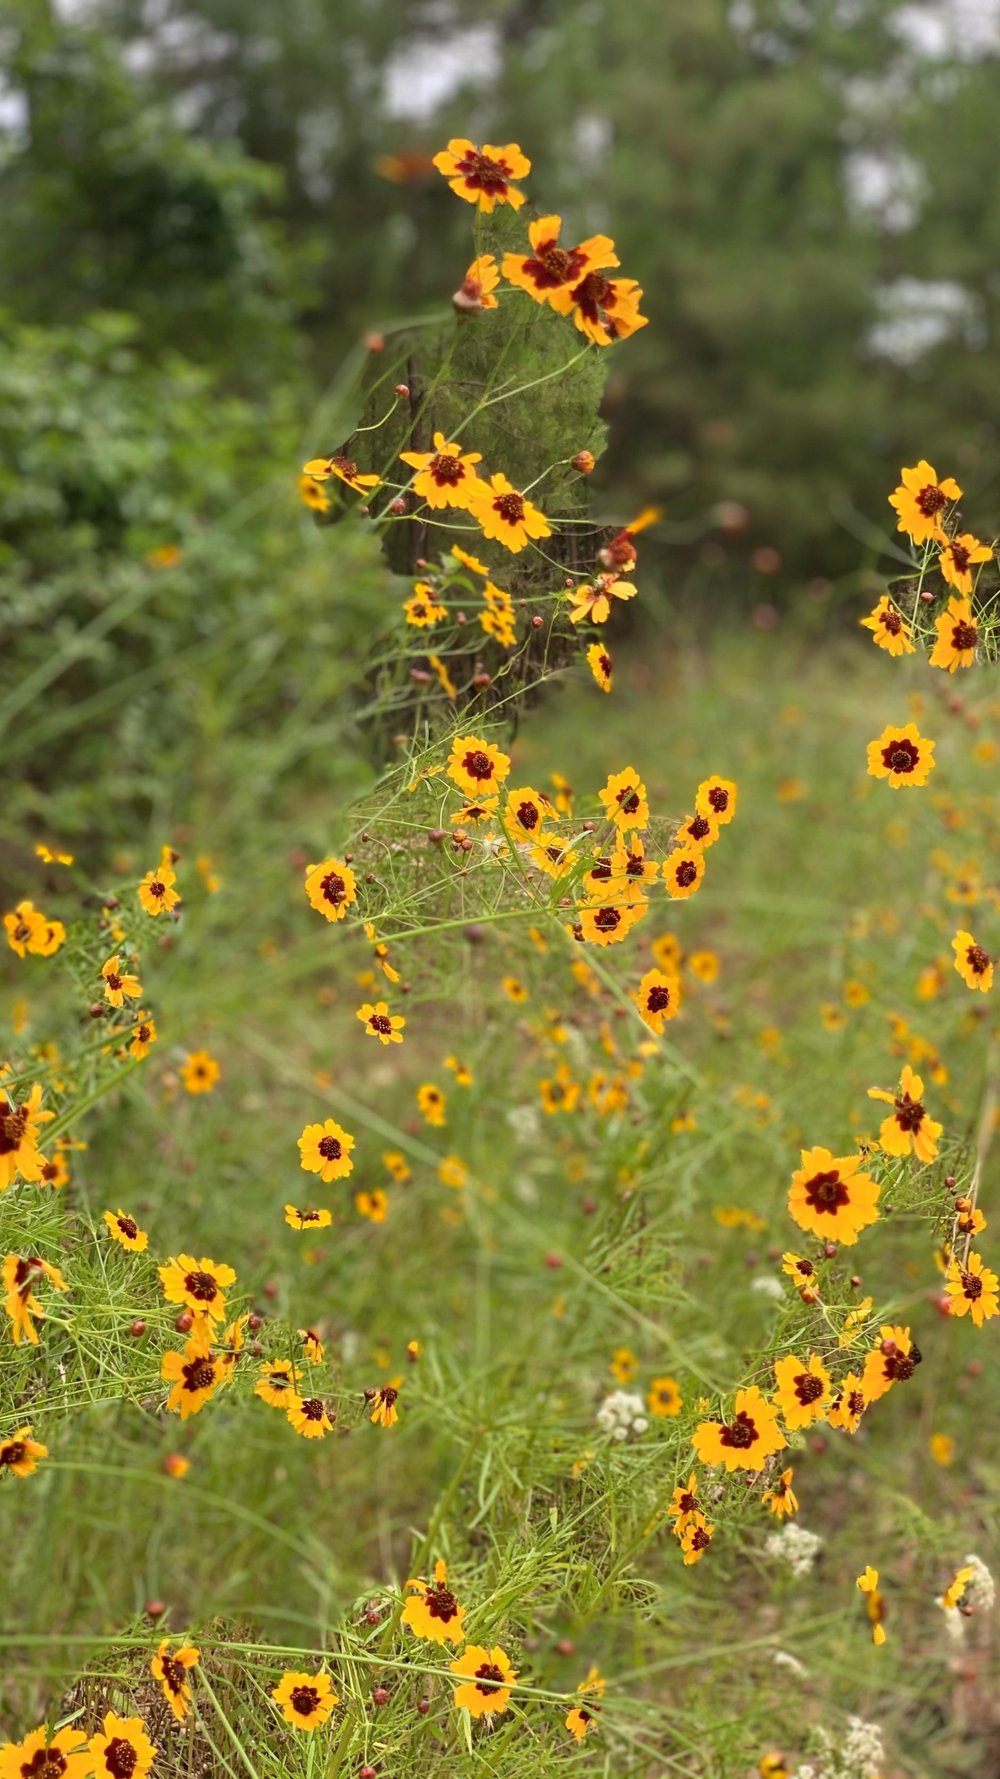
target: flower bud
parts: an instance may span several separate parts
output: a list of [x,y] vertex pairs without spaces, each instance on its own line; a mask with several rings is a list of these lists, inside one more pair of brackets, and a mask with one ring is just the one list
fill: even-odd
[[571,459],[571,466],[582,475],[589,475],[594,469],[596,460],[589,450],[584,449],[576,453]]

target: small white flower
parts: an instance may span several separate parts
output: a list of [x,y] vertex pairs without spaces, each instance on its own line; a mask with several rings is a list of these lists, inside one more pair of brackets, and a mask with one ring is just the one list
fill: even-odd
[[785,1294],[783,1284],[771,1274],[758,1274],[751,1280],[750,1289],[758,1294],[776,1300],[781,1300]]
[[823,1541],[821,1537],[811,1532],[795,1521],[790,1521],[779,1531],[771,1533],[765,1541],[764,1550],[766,1555],[780,1561],[787,1562],[796,1577],[803,1577],[811,1571]]
[[772,1660],[774,1666],[785,1670],[796,1677],[807,1677],[808,1670],[802,1662],[789,1652],[779,1649],[774,1652]]

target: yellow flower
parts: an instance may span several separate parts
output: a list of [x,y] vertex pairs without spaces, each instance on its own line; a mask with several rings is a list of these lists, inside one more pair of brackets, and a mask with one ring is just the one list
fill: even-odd
[[462,735],[453,741],[447,767],[448,776],[466,796],[479,799],[495,790],[509,774],[510,758],[492,744],[473,735]]
[[306,1171],[320,1174],[323,1183],[328,1184],[351,1173],[354,1164],[350,1157],[356,1140],[332,1119],[328,1119],[323,1123],[307,1124],[298,1141],[301,1167]]
[[610,775],[605,786],[599,793],[599,798],[604,808],[605,815],[622,833],[647,828],[650,814],[646,788],[638,774],[632,767],[626,767],[623,771]]
[[572,315],[575,325],[596,346],[607,346],[630,335],[647,324],[647,318],[640,314],[638,305],[643,295],[642,289],[634,279],[607,279],[601,270],[594,268],[585,272],[580,282],[569,289],[561,288],[552,293],[551,304],[561,314]]
[[286,1225],[298,1231],[328,1227],[332,1224],[332,1214],[328,1208],[298,1208],[289,1202],[284,1205],[284,1214]]
[[477,312],[488,309],[497,309],[497,298],[491,293],[498,287],[500,276],[493,254],[484,254],[474,259],[465,273],[462,285],[453,298],[456,307],[467,312]]
[[454,1689],[454,1707],[467,1709],[472,1717],[499,1715],[505,1713],[509,1707],[511,1686],[518,1677],[503,1649],[497,1645],[490,1649],[469,1643],[460,1658],[453,1660],[450,1665],[452,1672],[464,1678],[464,1683]]
[[142,1719],[135,1717],[124,1719],[109,1711],[103,1721],[103,1734],[91,1736],[88,1757],[89,1769],[97,1779],[121,1779],[122,1774],[127,1774],[129,1779],[144,1779],[152,1766],[157,1750],[148,1737]]
[[374,1004],[365,1003],[356,1011],[356,1016],[364,1025],[366,1034],[374,1037],[383,1045],[403,1042],[403,1030],[407,1020],[402,1016],[390,1015],[387,1003],[381,1000]]
[[104,998],[106,1003],[115,1008],[122,1008],[126,998],[139,998],[142,993],[141,985],[137,977],[119,968],[119,954],[117,953],[107,959],[102,967],[101,974],[104,980]]
[[637,1361],[635,1355],[630,1348],[624,1346],[616,1349],[612,1356],[610,1369],[616,1381],[624,1385],[630,1382],[635,1376],[637,1369]]
[[878,1589],[879,1572],[869,1565],[861,1575],[857,1577],[857,1585],[865,1597],[866,1610],[871,1626],[872,1641],[877,1646],[883,1645],[887,1639],[883,1621],[886,1610],[883,1596]]
[[537,540],[551,535],[551,528],[543,513],[510,483],[502,473],[496,473],[488,480],[478,480],[470,494],[468,509],[481,528],[485,537],[496,540],[511,553],[520,553],[531,540]]
[[148,1233],[139,1228],[134,1218],[119,1208],[115,1213],[107,1209],[103,1214],[103,1219],[114,1240],[127,1249],[134,1252],[144,1252],[148,1245]]
[[939,482],[935,471],[926,460],[920,460],[916,466],[901,470],[901,483],[887,499],[898,515],[897,530],[909,535],[914,544],[921,544],[935,538],[943,540],[945,536],[940,516],[950,504],[960,498],[962,491],[953,478],[947,477]]
[[702,883],[706,869],[703,849],[695,847],[678,847],[663,862],[663,874],[668,893],[672,899],[684,899],[696,893]]
[[181,1351],[169,1351],[163,1355],[161,1363],[161,1378],[172,1385],[166,1400],[167,1411],[178,1412],[182,1420],[199,1413],[224,1380],[223,1370],[210,1346],[205,1324],[196,1324],[195,1331]]
[[465,1635],[463,1627],[464,1610],[447,1584],[447,1569],[443,1560],[439,1559],[435,1562],[433,1582],[410,1578],[405,1588],[416,1591],[406,1601],[400,1619],[418,1638],[442,1644],[449,1642],[462,1644]]
[[[284,1404],[287,1420],[297,1434],[305,1438],[318,1440],[333,1430],[333,1422],[322,1400],[316,1397],[303,1397],[293,1394]],[[314,1727],[307,1724],[298,1727]]]
[[980,1327],[984,1321],[998,1314],[1000,1303],[998,1275],[984,1265],[981,1255],[972,1251],[963,1265],[954,1256],[948,1266],[945,1286],[950,1302],[950,1313],[954,1316],[970,1315],[975,1326]]
[[206,1051],[198,1051],[188,1054],[180,1072],[186,1092],[193,1094],[212,1092],[221,1077],[221,1068],[217,1061]]
[[226,1303],[224,1291],[236,1281],[236,1274],[232,1267],[204,1257],[199,1260],[182,1252],[178,1257],[158,1269],[164,1296],[167,1303],[184,1304],[197,1318],[221,1319],[225,1313]]
[[179,893],[172,888],[176,880],[176,875],[172,870],[161,865],[158,869],[148,871],[138,887],[138,896],[143,909],[150,915],[156,917],[165,912],[169,913],[181,900]]
[[671,1418],[679,1414],[683,1406],[683,1401],[677,1381],[670,1376],[653,1378],[649,1386],[646,1397],[647,1408],[655,1418]]
[[404,1156],[398,1152],[384,1152],[381,1159],[394,1181],[398,1184],[407,1184],[412,1177],[412,1171]]
[[402,1381],[402,1377],[395,1377],[390,1382],[375,1389],[370,1398],[372,1406],[369,1416],[370,1421],[387,1429],[396,1424],[399,1418],[396,1406]]
[[312,459],[304,465],[302,474],[320,482],[334,477],[355,492],[365,495],[379,485],[380,478],[375,474],[361,474],[356,463],[344,454],[334,454],[327,457]]
[[922,1102],[923,1081],[907,1063],[902,1070],[900,1089],[898,1095],[879,1089],[868,1089],[868,1097],[892,1105],[895,1111],[880,1124],[879,1139],[883,1150],[891,1156],[904,1156],[912,1153],[925,1164],[935,1160],[938,1150],[938,1140],[942,1133],[942,1126],[929,1117]]
[[698,811],[722,825],[729,825],[735,814],[738,794],[736,784],[732,781],[714,775],[700,782],[695,795],[695,806]]
[[446,148],[433,157],[433,165],[449,182],[452,191],[487,214],[491,213],[497,204],[507,204],[518,210],[525,201],[524,194],[511,182],[525,177],[530,171],[531,163],[523,154],[517,142],[501,146],[486,144],[479,147],[467,139],[452,138]]
[[762,1504],[769,1506],[771,1513],[779,1518],[794,1515],[798,1509],[798,1500],[791,1485],[794,1477],[794,1469],[790,1467],[782,1472],[778,1480],[771,1489],[764,1492],[761,1497]]
[[593,677],[602,691],[609,694],[612,690],[614,661],[604,646],[600,642],[590,645],[587,651],[586,658]]
[[598,576],[594,582],[578,585],[567,594],[570,621],[577,625],[586,619],[599,625],[606,623],[611,613],[613,600],[627,602],[636,596],[638,589],[632,583],[619,579],[617,575],[609,573]]
[[971,595],[973,587],[972,565],[991,561],[993,553],[992,548],[970,533],[963,533],[947,540],[939,554],[938,562],[944,580],[960,594]]
[[611,238],[602,235],[592,237],[571,249],[559,244],[562,220],[557,214],[539,218],[529,225],[529,240],[532,251],[528,257],[511,251],[505,254],[502,267],[504,277],[538,302],[554,305],[557,295],[570,291],[581,282],[587,271],[616,267],[619,263]]
[[330,506],[330,500],[323,490],[321,482],[314,476],[302,472],[298,479],[298,488],[300,499],[306,507],[319,512],[326,512]]
[[596,1666],[591,1666],[586,1677],[576,1689],[582,1703],[571,1708],[564,1720],[565,1727],[577,1741],[583,1741],[590,1730],[595,1727],[600,1706],[599,1702],[603,1697],[607,1685]]
[[[20,1477],[27,1477],[35,1472],[38,1462],[48,1456],[48,1447],[31,1437],[33,1429],[30,1424],[21,1427],[7,1439],[0,1441],[0,1477],[5,1472]],[[4,1770],[0,1764],[0,1774]],[[19,1779],[19,1775],[15,1775],[13,1779]]]
[[853,1246],[861,1231],[877,1220],[880,1186],[860,1170],[861,1156],[835,1158],[827,1148],[817,1146],[801,1152],[801,1166],[793,1175],[788,1202],[789,1213],[798,1226],[820,1237]]
[[356,1211],[362,1216],[375,1223],[385,1222],[388,1211],[389,1202],[387,1194],[380,1188],[373,1188],[369,1190],[360,1190],[355,1195],[354,1202]]
[[447,617],[447,607],[435,600],[431,586],[424,582],[415,582],[413,595],[404,601],[402,609],[408,625],[417,628],[430,627]]
[[622,941],[632,929],[648,912],[648,903],[630,903],[625,905],[614,905],[600,906],[594,904],[578,908],[576,925],[582,940],[602,946]]
[[458,1156],[450,1155],[442,1158],[438,1170],[438,1177],[442,1184],[454,1189],[459,1189],[464,1186],[468,1178],[468,1167]]
[[340,1702],[327,1672],[314,1675],[304,1672],[286,1671],[277,1686],[271,1690],[271,1696],[279,1706],[283,1718],[293,1728],[306,1731],[314,1730],[326,1722],[333,1710]]
[[736,1392],[733,1416],[730,1422],[704,1421],[697,1427],[692,1438],[692,1444],[700,1461],[708,1465],[723,1464],[728,1472],[740,1468],[757,1472],[763,1469],[769,1456],[787,1445],[778,1425],[777,1412],[755,1385]]
[[191,1690],[188,1677],[192,1669],[198,1665],[201,1653],[195,1646],[186,1644],[171,1652],[169,1638],[160,1642],[156,1655],[150,1661],[150,1674],[159,1681],[164,1699],[176,1720],[182,1723],[191,1709]]
[[432,1083],[424,1083],[418,1087],[417,1094],[418,1107],[426,1122],[435,1127],[444,1127],[446,1120],[446,1099],[442,1090]]
[[973,614],[970,597],[953,597],[935,620],[937,638],[929,659],[930,665],[953,673],[959,668],[968,668],[974,664],[979,638],[979,627]]
[[47,957],[53,955],[65,941],[66,933],[62,922],[51,920],[35,908],[30,900],[23,900],[18,903],[14,912],[5,914],[3,920],[9,946],[22,959],[26,953]]
[[813,1352],[805,1364],[794,1355],[787,1355],[775,1363],[776,1390],[774,1400],[787,1428],[792,1431],[804,1429],[825,1418],[833,1396],[833,1389],[830,1374],[818,1355]]
[[131,1030],[131,1041],[128,1047],[130,1055],[138,1059],[143,1058],[157,1041],[157,1033],[154,1019],[150,1016],[141,1019]]
[[955,1439],[947,1434],[938,1432],[931,1435],[928,1444],[930,1454],[936,1463],[944,1467],[949,1467],[954,1461],[957,1449]]
[[955,968],[968,987],[983,992],[989,991],[993,984],[994,964],[990,956],[974,939],[970,932],[959,930],[952,941],[952,948],[955,953]]
[[655,967],[645,973],[632,997],[645,1024],[658,1035],[662,1032],[664,1023],[676,1017],[680,1010],[682,996],[680,979]]
[[417,472],[412,480],[413,492],[431,509],[457,508],[467,509],[479,480],[474,466],[483,460],[478,452],[463,453],[459,443],[446,440],[443,432],[435,431],[433,438],[434,450],[429,452],[409,451],[400,453],[401,460]]
[[859,622],[871,631],[876,645],[895,657],[915,652],[910,636],[909,627],[893,601],[888,595],[884,595],[870,614]]
[[305,888],[310,904],[330,921],[340,920],[345,916],[347,908],[356,900],[357,892],[355,875],[346,863],[333,857],[328,857],[318,864],[309,866],[305,878]]

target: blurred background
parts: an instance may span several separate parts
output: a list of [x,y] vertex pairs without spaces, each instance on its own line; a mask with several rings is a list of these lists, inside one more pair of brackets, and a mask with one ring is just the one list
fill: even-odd
[[[19,814],[92,830],[105,809],[137,798],[153,816],[164,764],[193,732],[203,753],[222,737],[226,699],[249,737],[282,700],[294,705],[319,655],[363,647],[375,559],[355,537],[337,545],[336,624],[330,622],[331,556],[296,505],[295,476],[303,455],[328,447],[323,404],[372,329],[447,301],[468,262],[468,209],[451,198],[429,159],[451,134],[522,143],[532,159],[531,200],[564,213],[574,238],[606,229],[618,242],[624,273],[642,281],[650,326],[613,359],[606,397],[611,446],[593,481],[600,516],[626,520],[649,500],[666,510],[644,574],[645,611],[709,599],[713,612],[838,606],[891,541],[885,497],[901,464],[922,456],[958,475],[981,530],[996,522],[1000,371],[1000,0],[477,0],[7,0],[0,35],[0,619],[5,631],[0,745],[19,770]],[[111,738],[115,772],[95,751]]]

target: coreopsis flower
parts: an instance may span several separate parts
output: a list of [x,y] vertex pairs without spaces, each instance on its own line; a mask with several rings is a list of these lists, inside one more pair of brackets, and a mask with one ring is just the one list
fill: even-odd
[[87,1747],[87,1736],[81,1731],[68,1725],[50,1735],[44,1725],[31,1732],[19,1743],[6,1743],[0,1747],[0,1779],[83,1779],[95,1770],[92,1754]]
[[643,508],[639,515],[611,537],[597,552],[597,560],[603,568],[619,573],[630,573],[636,564],[638,557],[634,538],[662,517],[662,509],[656,505]]
[[611,613],[613,600],[626,602],[637,595],[638,590],[633,583],[620,579],[616,574],[609,573],[597,576],[593,582],[577,585],[566,595],[570,605],[569,615],[571,622],[577,624],[586,620],[600,625],[606,623]]
[[397,1402],[402,1378],[398,1377],[374,1390],[371,1400],[371,1411],[368,1417],[372,1423],[387,1428],[396,1424],[398,1420]]
[[884,1598],[878,1588],[879,1572],[869,1565],[857,1579],[856,1585],[864,1596],[867,1615],[871,1626],[872,1641],[877,1646],[883,1645],[887,1639],[883,1622],[886,1610]]
[[706,984],[710,984],[718,978],[720,966],[718,955],[708,949],[704,949],[691,952],[687,960],[687,968],[696,979]]
[[310,460],[304,465],[302,473],[320,483],[334,477],[356,493],[366,495],[379,485],[380,479],[377,474],[361,474],[357,463],[344,454],[340,453]]
[[602,643],[594,643],[587,649],[586,658],[594,679],[603,692],[610,693],[612,689],[614,660]]
[[546,840],[544,835],[542,841],[530,849],[531,862],[549,877],[558,880],[571,874],[576,864],[578,856],[576,850],[564,843],[553,840]]
[[407,451],[400,453],[400,459],[416,472],[412,480],[413,491],[430,509],[469,508],[471,493],[479,481],[475,466],[482,461],[482,454],[477,452],[463,453],[461,445],[455,441],[447,441],[443,432],[435,431],[433,435],[433,450],[429,452]]
[[791,1251],[787,1251],[782,1254],[782,1271],[793,1280],[800,1289],[815,1289],[816,1269],[812,1261]]
[[292,1360],[282,1360],[266,1362],[260,1367],[257,1381],[254,1387],[254,1394],[269,1405],[286,1409],[293,1397],[297,1396],[297,1375]]
[[107,1210],[103,1213],[103,1220],[115,1241],[132,1252],[144,1252],[148,1245],[148,1233],[140,1228],[133,1217],[120,1208],[114,1212]]
[[986,1267],[980,1254],[972,1251],[964,1264],[953,1257],[948,1266],[945,1288],[950,1302],[950,1313],[954,1316],[970,1315],[975,1326],[980,1327],[984,1321],[997,1315],[1000,1308],[998,1275]]
[[919,1350],[911,1340],[909,1328],[884,1324],[880,1329],[880,1345],[866,1355],[862,1376],[862,1387],[868,1404],[880,1399],[896,1384],[910,1380],[921,1357]]
[[51,847],[42,842],[37,842],[34,848],[35,854],[46,864],[56,864],[68,866],[73,864],[75,855],[55,847]]
[[235,1282],[237,1275],[230,1266],[205,1257],[198,1260],[182,1252],[177,1258],[158,1268],[164,1296],[167,1302],[185,1305],[196,1317],[216,1320],[224,1318],[226,1305],[225,1290]]
[[556,1069],[554,1077],[540,1079],[538,1085],[543,1110],[549,1115],[574,1112],[580,1100],[581,1090],[580,1084],[575,1079],[567,1064],[561,1062]]
[[553,813],[548,799],[529,786],[523,786],[508,792],[505,807],[506,823],[517,837],[527,840],[537,839],[546,822]]
[[702,883],[706,869],[704,854],[702,848],[681,846],[672,851],[663,862],[662,871],[668,894],[674,899],[684,899],[696,893]]
[[329,1183],[349,1175],[354,1168],[351,1153],[355,1145],[355,1138],[329,1117],[325,1122],[306,1125],[298,1141],[301,1168],[307,1171],[319,1174],[324,1185]]
[[787,1428],[792,1431],[802,1430],[825,1417],[833,1395],[833,1388],[829,1372],[819,1356],[813,1352],[806,1363],[794,1355],[786,1355],[775,1363],[776,1388],[774,1400]]
[[434,1565],[434,1581],[428,1582],[420,1578],[407,1580],[406,1589],[415,1590],[406,1601],[400,1620],[419,1638],[442,1644],[449,1642],[461,1644],[465,1636],[463,1626],[464,1610],[447,1584],[447,1570],[443,1559],[438,1559]]
[[683,1527],[678,1530],[678,1541],[683,1554],[684,1566],[691,1566],[699,1561],[711,1544],[714,1529],[702,1513],[696,1512],[688,1517]]
[[143,908],[147,914],[156,917],[165,912],[169,913],[181,900],[179,893],[173,888],[177,876],[172,869],[161,864],[159,868],[148,871],[138,887],[138,897]]
[[298,479],[298,491],[301,502],[309,509],[323,513],[329,510],[331,503],[323,488],[322,483],[314,476],[302,472]]
[[749,1386],[736,1392],[733,1414],[729,1422],[709,1420],[700,1423],[692,1437],[692,1444],[700,1461],[707,1465],[723,1464],[728,1472],[739,1468],[760,1472],[769,1457],[787,1445],[778,1423],[777,1411],[756,1386]]
[[524,205],[524,195],[512,181],[528,176],[531,164],[516,142],[501,146],[486,144],[479,147],[467,139],[451,138],[446,148],[433,157],[433,166],[448,180],[451,190],[489,215],[497,204],[508,204],[515,210]]
[[[952,948],[955,954],[955,969],[969,988],[983,992],[989,991],[993,982],[994,964],[989,954],[976,941],[970,932],[959,930],[952,941]],[[2,1118],[2,1106],[0,1106],[0,1118]]]
[[405,1017],[390,1015],[387,1003],[379,1000],[376,1004],[366,1003],[356,1011],[356,1016],[363,1024],[366,1034],[374,1037],[383,1045],[403,1042],[403,1029],[406,1023]]
[[579,283],[570,288],[561,288],[551,293],[551,305],[559,314],[572,315],[575,325],[596,346],[609,346],[619,339],[626,338],[647,324],[648,318],[640,314],[639,305],[644,292],[634,279],[607,279],[601,270],[595,267],[586,271]]
[[946,608],[935,618],[936,641],[929,657],[930,665],[953,673],[959,668],[968,668],[974,664],[979,638],[979,626],[973,614],[970,598],[952,596]]
[[645,785],[634,768],[626,767],[622,772],[609,775],[606,785],[598,794],[606,816],[622,833],[647,828],[650,814]]
[[718,840],[721,830],[721,825],[717,816],[711,810],[696,809],[693,814],[682,819],[674,837],[675,848],[688,850],[692,849],[705,851]]
[[217,1356],[211,1348],[206,1323],[196,1324],[193,1333],[181,1351],[171,1350],[164,1354],[161,1363],[161,1379],[171,1385],[166,1401],[166,1410],[178,1413],[183,1420],[199,1413],[224,1380],[223,1370]]
[[944,1610],[951,1611],[961,1608],[968,1588],[975,1575],[975,1570],[970,1563],[959,1568],[952,1577],[941,1598],[941,1605]]
[[575,930],[583,941],[603,946],[620,942],[625,939],[630,931],[648,913],[648,903],[631,902],[626,904],[601,906],[593,904],[577,908]]
[[692,1517],[701,1514],[701,1505],[697,1491],[697,1473],[691,1473],[686,1484],[680,1484],[674,1488],[672,1499],[666,1510],[673,1523],[673,1530],[678,1537]]
[[3,916],[3,922],[10,948],[22,959],[27,953],[43,956],[53,955],[65,940],[65,928],[61,922],[50,920],[28,900],[21,900],[14,911]]
[[438,1178],[442,1184],[452,1189],[459,1190],[466,1184],[469,1173],[468,1167],[458,1156],[449,1155],[442,1158],[438,1168]]
[[463,1683],[454,1689],[454,1706],[459,1709],[466,1708],[473,1717],[499,1715],[505,1713],[509,1707],[511,1686],[518,1677],[505,1652],[498,1646],[488,1649],[469,1643],[461,1656],[450,1663],[451,1672],[463,1678]]
[[380,1188],[373,1188],[369,1190],[359,1190],[354,1197],[354,1205],[358,1214],[375,1223],[384,1222],[388,1213],[389,1205],[388,1195]]
[[942,1126],[930,1118],[922,1102],[923,1082],[907,1063],[903,1068],[898,1095],[879,1089],[868,1089],[868,1097],[891,1105],[895,1109],[880,1125],[879,1140],[882,1148],[888,1155],[901,1156],[913,1153],[920,1162],[928,1163],[934,1160],[938,1151],[938,1140],[942,1133]]
[[347,909],[357,898],[356,877],[347,862],[329,856],[318,864],[309,866],[305,878],[305,891],[312,907],[323,914],[328,921],[335,921],[344,918]]
[[889,595],[884,595],[869,615],[860,620],[860,624],[871,631],[876,645],[895,657],[915,652],[908,624]]
[[779,1518],[794,1515],[798,1510],[798,1500],[792,1487],[794,1476],[794,1469],[790,1466],[784,1470],[771,1488],[763,1492],[761,1498],[762,1504],[768,1506],[772,1514]]
[[38,1462],[48,1456],[48,1447],[31,1437],[34,1428],[28,1423],[5,1440],[0,1440],[0,1477],[5,1471],[19,1477],[27,1477],[35,1472]]
[[157,1041],[158,1036],[154,1019],[150,1015],[140,1019],[136,1025],[131,1028],[131,1040],[128,1047],[130,1055],[138,1059],[142,1059],[148,1054],[149,1050]]
[[619,264],[612,239],[602,235],[591,237],[571,249],[559,244],[562,220],[557,214],[539,218],[528,226],[529,240],[532,252],[528,257],[512,252],[505,253],[502,265],[503,276],[538,302],[554,304],[554,297],[561,292],[567,292],[580,283],[587,271],[615,267]]
[[412,1179],[412,1171],[404,1156],[400,1153],[395,1151],[382,1153],[382,1162],[392,1178],[397,1184],[404,1185]]
[[212,1092],[221,1077],[221,1069],[219,1063],[206,1051],[200,1050],[188,1054],[180,1071],[185,1090],[191,1095]]
[[441,1089],[431,1082],[419,1085],[416,1096],[418,1107],[428,1125],[443,1129],[446,1121],[446,1098]]
[[152,1766],[157,1750],[147,1735],[143,1721],[138,1717],[123,1718],[109,1711],[104,1718],[102,1734],[92,1736],[89,1745],[90,1769],[96,1779],[145,1779]]
[[200,1652],[194,1645],[186,1644],[175,1650],[171,1650],[169,1637],[160,1642],[157,1652],[150,1661],[150,1673],[160,1684],[163,1697],[177,1722],[183,1722],[191,1710],[191,1689],[188,1674],[199,1664]]
[[887,779],[891,788],[914,787],[925,784],[936,763],[934,759],[935,742],[920,735],[915,723],[910,723],[901,728],[887,725],[879,737],[867,745],[867,771],[869,776]]
[[23,1257],[10,1252],[4,1259],[2,1270],[3,1309],[12,1325],[12,1334],[15,1345],[20,1345],[22,1338],[34,1345],[40,1344],[35,1322],[46,1318],[46,1312],[34,1293],[34,1287],[44,1278],[55,1290],[66,1292],[69,1288],[57,1267],[37,1256]]
[[827,1422],[829,1426],[845,1431],[852,1435],[856,1432],[869,1401],[862,1378],[853,1372],[848,1372],[836,1387],[836,1393],[827,1415]]
[[887,499],[897,514],[897,530],[910,536],[913,543],[919,545],[935,538],[945,540],[941,515],[950,504],[960,498],[962,492],[954,478],[945,477],[940,483],[933,467],[925,460],[920,460],[916,466],[901,470],[901,483]]
[[284,1720],[292,1727],[299,1730],[312,1731],[324,1724],[340,1701],[333,1688],[330,1676],[324,1672],[314,1675],[304,1672],[286,1671],[279,1682],[271,1691],[271,1696],[279,1707]]
[[801,1167],[793,1174],[788,1201],[789,1214],[798,1225],[823,1239],[854,1246],[861,1231],[877,1220],[880,1186],[860,1170],[863,1157],[857,1156],[836,1158],[827,1148],[817,1146],[801,1152]]
[[424,582],[416,582],[414,586],[414,592],[403,604],[402,608],[408,625],[417,628],[430,627],[447,617],[447,607],[435,600],[431,586]]
[[578,1684],[577,1691],[582,1703],[571,1708],[564,1719],[565,1727],[577,1741],[583,1741],[590,1730],[595,1727],[600,1707],[599,1703],[606,1689],[606,1683],[596,1666],[591,1666],[585,1679]]
[[658,1035],[662,1033],[664,1023],[676,1017],[680,1010],[682,995],[679,977],[654,968],[645,973],[632,997],[645,1024]]
[[646,1405],[651,1415],[658,1418],[671,1418],[679,1414],[683,1406],[683,1400],[678,1383],[673,1377],[665,1376],[651,1379],[646,1398]]
[[477,257],[467,269],[462,284],[452,299],[456,308],[464,312],[478,312],[495,309],[498,305],[497,299],[493,294],[501,280],[493,254],[485,254]]
[[322,1399],[317,1397],[301,1397],[295,1394],[285,1404],[287,1418],[294,1431],[302,1437],[309,1439],[320,1439],[333,1430],[333,1422]]
[[490,574],[489,568],[475,557],[456,544],[452,543],[448,547],[449,553],[460,566],[473,573],[488,579]]
[[328,1208],[300,1208],[287,1202],[284,1207],[284,1219],[288,1226],[300,1232],[309,1229],[318,1229],[328,1227],[332,1224],[332,1214]]
[[438,655],[431,653],[427,656],[429,664],[446,696],[453,702],[457,699],[458,689],[453,681],[443,660]]
[[715,820],[721,825],[727,825],[735,815],[738,794],[736,784],[732,781],[714,775],[700,782],[695,795],[695,804],[696,810]]
[[497,541],[512,554],[520,553],[530,541],[550,536],[551,528],[544,514],[499,471],[486,480],[480,479],[471,492],[467,509],[480,526],[485,537]]
[[244,1330],[249,1318],[244,1314],[226,1326],[221,1339],[218,1357],[221,1368],[221,1387],[224,1387],[234,1379],[238,1362],[245,1348]]
[[107,959],[102,967],[101,974],[104,980],[104,999],[107,1004],[115,1008],[121,1008],[124,1004],[126,997],[135,999],[141,997],[142,989],[138,977],[123,970],[119,963],[120,954],[116,953]]
[[[943,579],[961,595],[970,596],[973,590],[972,566],[992,560],[993,549],[970,533],[962,533],[948,539],[939,554],[938,563]],[[974,643],[965,647],[975,647]]]
[[510,769],[510,758],[491,743],[469,734],[454,739],[446,769],[449,777],[467,797],[479,799],[493,791],[506,779]]
[[26,1181],[35,1182],[40,1179],[45,1160],[38,1150],[38,1126],[56,1116],[52,1110],[42,1110],[43,1089],[39,1082],[31,1086],[27,1099],[18,1103],[10,1097],[6,1090],[0,1087],[0,1192],[5,1191],[19,1174]]
[[627,834],[618,832],[610,860],[610,898],[643,901],[647,890],[659,879],[659,866],[657,861],[646,857],[644,841],[639,831]]

